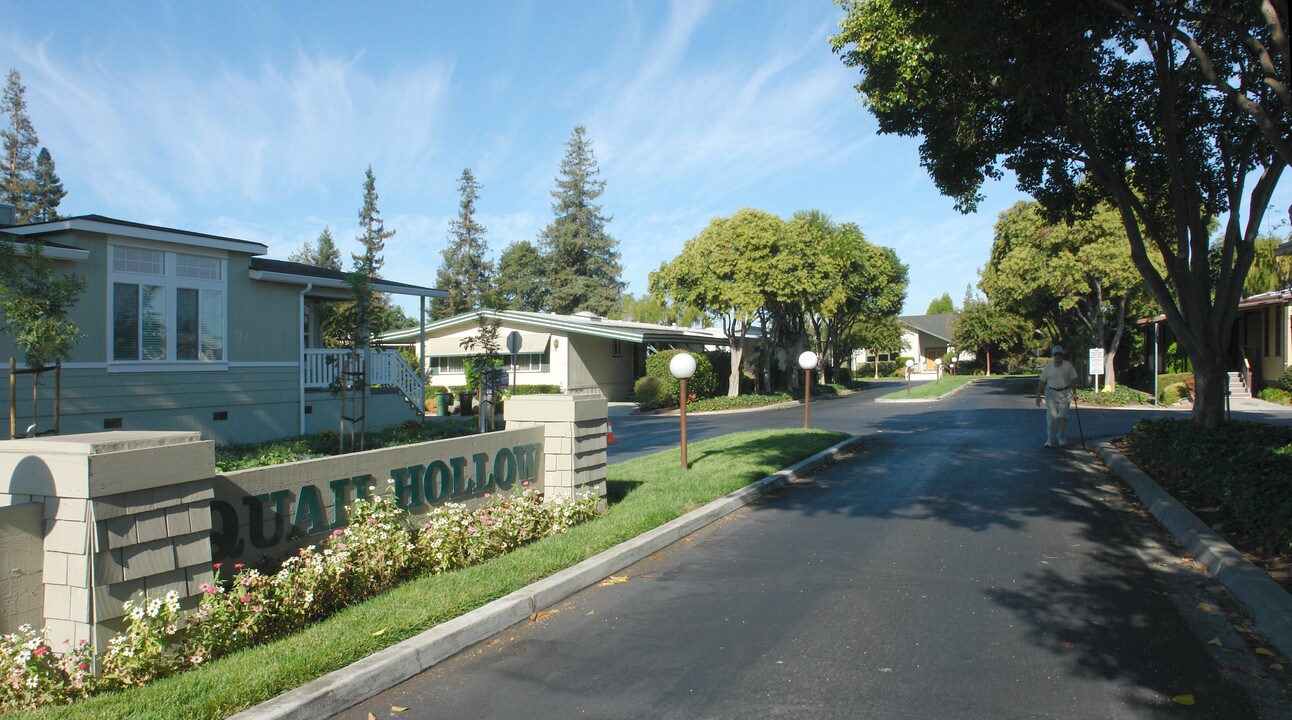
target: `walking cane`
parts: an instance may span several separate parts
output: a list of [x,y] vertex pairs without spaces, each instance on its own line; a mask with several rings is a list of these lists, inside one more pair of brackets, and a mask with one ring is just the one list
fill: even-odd
[[1082,450],[1086,450],[1086,446],[1084,438],[1084,433],[1080,416],[1079,408],[1075,388],[1073,388],[1073,406],[1077,419],[1081,441]]

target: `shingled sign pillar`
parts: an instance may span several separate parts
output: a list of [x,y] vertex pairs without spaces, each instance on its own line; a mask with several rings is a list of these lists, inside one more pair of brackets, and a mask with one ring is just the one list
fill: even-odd
[[[0,507],[41,505],[43,525],[39,531],[42,560],[43,621],[57,650],[62,640],[89,641],[100,649],[120,629],[123,602],[142,593],[155,599],[174,589],[182,599],[200,594],[199,585],[212,579],[210,535],[214,442],[202,441],[197,432],[106,432],[0,442]],[[2,627],[0,632],[11,632],[16,628]]]
[[606,438],[608,405],[604,396],[598,395],[531,395],[513,396],[505,402],[506,429],[540,426],[544,428],[544,488],[549,496],[569,498],[586,492],[602,498],[606,496]]

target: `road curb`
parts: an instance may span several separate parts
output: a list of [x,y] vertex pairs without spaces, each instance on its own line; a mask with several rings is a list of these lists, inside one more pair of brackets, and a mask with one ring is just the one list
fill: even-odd
[[309,720],[334,715],[400,683],[464,649],[482,641],[622,569],[637,562],[840,456],[861,441],[860,436],[853,436],[810,457],[577,564],[440,625],[233,716],[231,720]]
[[1209,573],[1225,587],[1233,598],[1249,615],[1261,631],[1286,655],[1292,656],[1292,596],[1278,584],[1190,511],[1178,502],[1129,459],[1105,441],[1097,445],[1097,454],[1119,476],[1132,487],[1145,507],[1178,539],[1195,559],[1206,567]]

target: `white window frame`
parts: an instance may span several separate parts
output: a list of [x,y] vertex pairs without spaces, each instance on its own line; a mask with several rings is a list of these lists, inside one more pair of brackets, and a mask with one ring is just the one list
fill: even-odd
[[[228,262],[226,256],[191,248],[176,250],[140,245],[110,243],[107,263],[106,356],[109,371],[130,372],[210,370],[226,370],[229,364],[228,335]],[[141,309],[139,350],[141,359],[115,359],[115,324],[114,309],[117,284],[160,287],[164,290],[165,344],[164,359],[142,359],[143,350]],[[178,298],[180,289],[198,291],[198,358],[180,360],[177,322]],[[218,330],[221,356],[217,359],[203,359],[201,355],[203,309],[208,298],[215,298],[214,293],[219,293],[216,303],[220,314]],[[150,253],[162,256],[161,274],[156,274],[157,264],[144,262],[137,258],[122,258],[126,268],[118,269],[118,253],[123,254]],[[181,265],[181,258],[199,261]],[[189,277],[194,274],[206,277]]]

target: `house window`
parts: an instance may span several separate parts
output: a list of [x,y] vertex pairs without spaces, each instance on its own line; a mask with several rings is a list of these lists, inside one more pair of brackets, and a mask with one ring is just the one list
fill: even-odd
[[220,362],[225,360],[224,345],[226,329],[226,295],[225,262],[222,258],[123,246],[112,246],[110,317],[111,358],[115,362]]
[[612,339],[612,357],[622,357],[622,341],[618,339]]
[[528,353],[516,355],[516,367],[518,371],[527,372],[542,372],[548,370],[548,355],[545,353]]
[[455,373],[464,373],[464,358],[460,356],[452,357],[436,357],[432,356],[426,358],[427,371],[432,374]]

